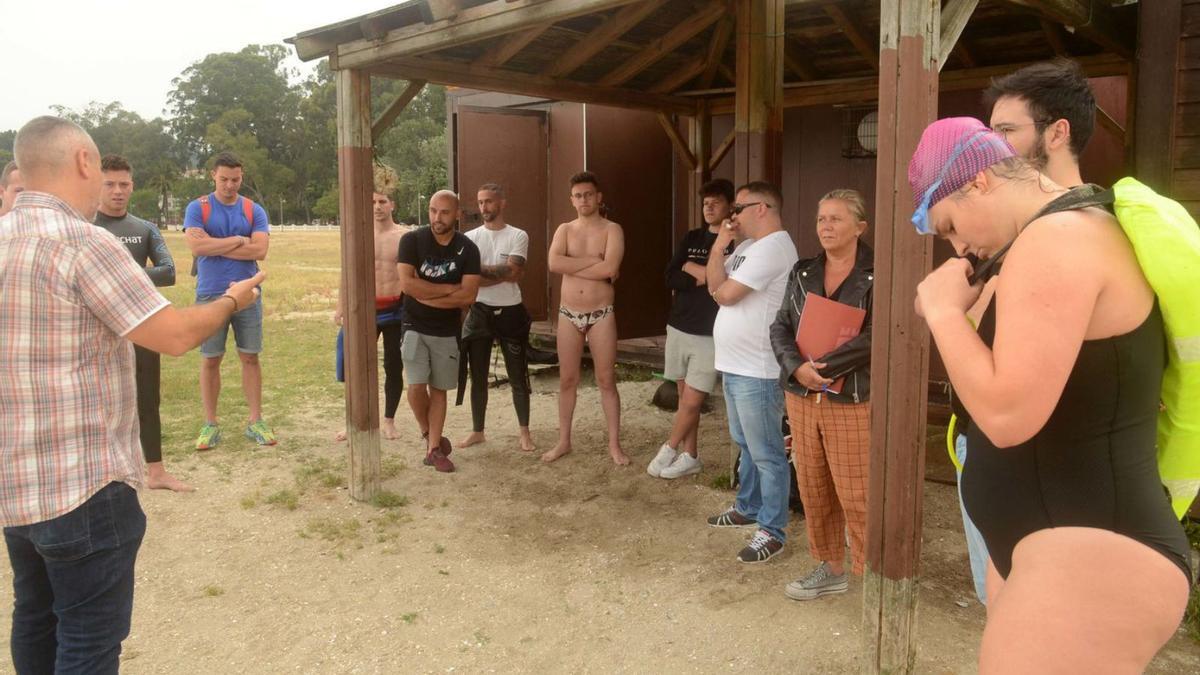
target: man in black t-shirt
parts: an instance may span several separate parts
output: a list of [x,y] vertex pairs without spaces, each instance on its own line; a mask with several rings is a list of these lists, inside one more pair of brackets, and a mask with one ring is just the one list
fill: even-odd
[[677,383],[678,405],[670,435],[647,467],[647,472],[652,476],[672,479],[699,473],[703,465],[698,458],[697,439],[700,411],[705,399],[715,388],[717,377],[714,361],[713,325],[719,307],[707,289],[706,266],[710,251],[721,225],[730,215],[734,194],[733,184],[724,178],[704,183],[699,193],[705,226],[689,231],[679,245],[666,270],[667,287],[674,291],[674,300],[668,319],[664,376]]
[[429,206],[430,226],[407,233],[400,239],[398,264],[404,298],[404,335],[401,350],[405,370],[408,375],[408,401],[427,444],[424,463],[442,472],[454,472],[454,464],[448,459],[452,446],[442,434],[447,410],[447,391],[457,386],[461,311],[474,303],[481,279],[479,250],[471,240],[455,230],[460,211],[458,195],[446,189],[432,195]]

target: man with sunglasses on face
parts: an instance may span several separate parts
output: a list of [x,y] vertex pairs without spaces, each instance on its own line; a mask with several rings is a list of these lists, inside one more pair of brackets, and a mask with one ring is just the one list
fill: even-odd
[[[1031,65],[994,80],[983,96],[984,105],[990,109],[990,125],[993,131],[1004,138],[1020,156],[1056,183],[1068,188],[1083,185],[1078,161],[1094,130],[1096,103],[1090,85],[1076,63],[1065,58]],[[976,595],[980,602],[986,604],[986,571],[988,555],[981,535],[962,507],[960,491],[960,504]],[[965,419],[957,419],[955,452],[960,467],[964,464],[968,455]],[[977,319],[990,302],[995,282],[988,284],[970,314]]]
[[[799,260],[793,242],[781,225],[782,197],[777,187],[765,182],[751,182],[738,189],[729,220],[724,221],[710,251],[705,271],[708,291],[719,306],[713,329],[716,369],[721,372],[731,439],[740,447],[739,488],[733,507],[708,519],[709,526],[723,528],[756,528],[751,541],[736,555],[740,563],[763,563],[782,550],[786,537],[791,479],[780,421],[784,414],[784,395],[779,383],[780,368],[770,344],[769,329],[782,302],[791,268]],[[723,253],[738,234],[746,237],[728,257]]]

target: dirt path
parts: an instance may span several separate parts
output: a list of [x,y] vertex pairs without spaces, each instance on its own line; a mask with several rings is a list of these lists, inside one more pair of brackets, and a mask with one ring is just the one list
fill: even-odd
[[[744,566],[733,559],[748,533],[707,529],[702,519],[728,505],[733,493],[709,486],[718,474],[727,472],[727,443],[722,406],[704,419],[701,433],[705,472],[673,483],[643,473],[671,418],[648,404],[656,382],[623,382],[624,442],[636,464],[622,470],[606,459],[599,399],[594,386],[580,392],[575,453],[550,467],[518,451],[507,387],[493,390],[487,445],[453,452],[460,471],[444,476],[420,465],[419,438],[401,407],[402,440],[385,442],[385,488],[407,505],[382,508],[353,502],[342,487],[345,447],[327,441],[341,424],[335,405],[314,404],[300,441],[301,429],[280,428],[281,447],[260,451],[235,440],[211,453],[176,462],[179,472],[202,489],[193,495],[143,494],[151,527],[140,556],[133,633],[125,643],[124,666],[128,673],[386,672],[858,672],[862,588],[806,605],[785,599],[782,586],[810,568],[801,522],[792,522],[787,555],[762,566]],[[985,612],[972,599],[953,488],[927,483],[919,657],[921,672],[972,672]],[[534,438],[542,450],[553,445],[556,381],[545,376],[535,381]],[[1156,672],[1200,672],[1200,647],[1178,636],[1154,664]],[[448,428],[455,441],[469,428],[469,409],[452,407]],[[0,607],[11,607],[11,571],[0,562]],[[0,633],[8,634],[9,612],[2,611]]]

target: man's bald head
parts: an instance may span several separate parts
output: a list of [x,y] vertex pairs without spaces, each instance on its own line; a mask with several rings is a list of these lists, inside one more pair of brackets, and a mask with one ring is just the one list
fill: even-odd
[[94,217],[99,198],[101,179],[100,155],[96,145],[88,133],[75,123],[54,116],[43,116],[32,119],[19,130],[14,141],[14,154],[26,189],[48,193],[63,199],[87,219]]

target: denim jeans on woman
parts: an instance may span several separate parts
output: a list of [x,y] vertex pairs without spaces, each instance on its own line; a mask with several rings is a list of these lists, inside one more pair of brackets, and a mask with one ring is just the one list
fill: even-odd
[[782,541],[786,540],[785,530],[789,515],[790,468],[787,460],[781,424],[784,413],[784,394],[777,379],[765,379],[722,373],[723,387],[731,438],[741,451],[738,470],[739,488],[734,508],[742,515],[756,520],[760,528]]
[[117,673],[122,640],[129,634],[133,600],[135,559],[145,532],[146,520],[134,489],[125,483],[111,482],[76,509],[56,518],[30,525],[3,528],[14,577],[14,607],[11,641],[12,660],[17,673]]

